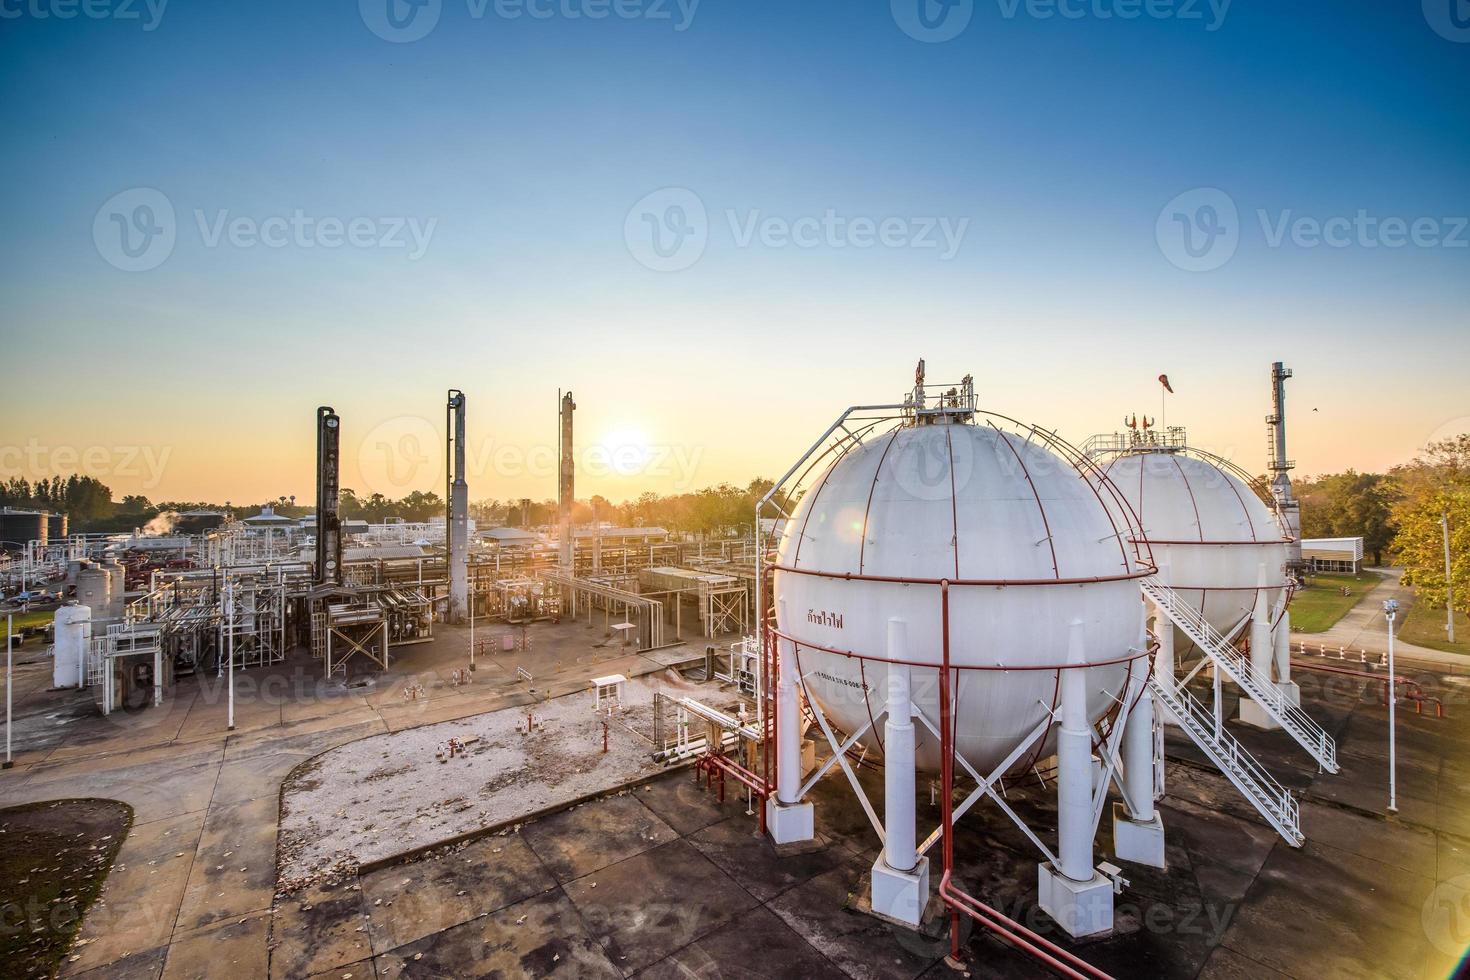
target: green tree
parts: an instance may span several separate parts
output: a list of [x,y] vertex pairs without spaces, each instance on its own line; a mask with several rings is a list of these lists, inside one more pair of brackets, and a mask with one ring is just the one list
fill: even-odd
[[1343,473],[1326,475],[1302,484],[1297,494],[1301,502],[1303,537],[1363,537],[1365,550],[1373,556],[1373,564],[1382,565],[1384,552],[1393,544],[1395,529],[1392,513],[1393,489],[1391,482],[1381,474],[1359,473],[1351,469]]
[[1399,531],[1394,543],[1396,560],[1404,566],[1404,583],[1413,585],[1419,599],[1443,608],[1446,600],[1446,580],[1444,562],[1444,530],[1441,520],[1448,519],[1452,562],[1449,582],[1454,583],[1455,609],[1470,613],[1470,434],[1464,434],[1430,445],[1414,462],[1391,470],[1398,496],[1392,512]]

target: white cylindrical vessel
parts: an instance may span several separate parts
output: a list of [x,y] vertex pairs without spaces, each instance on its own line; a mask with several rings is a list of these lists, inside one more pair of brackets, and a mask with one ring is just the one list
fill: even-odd
[[[799,667],[807,691],[835,726],[850,733],[873,722],[889,688],[886,654],[889,620],[904,620],[918,765],[932,771],[939,767],[938,741],[929,726],[939,727],[938,670],[944,645],[941,580],[950,582],[948,623],[957,751],[979,771],[988,774],[1059,708],[1060,670],[1068,663],[1069,625],[1080,620],[1088,659],[1080,671],[1085,720],[1091,725],[1118,705],[1141,626],[1138,580],[1143,572],[1127,533],[1077,468],[1033,439],[963,417],[941,417],[934,422],[916,419],[850,448],[810,486],[784,530],[773,575],[783,659]],[[1054,751],[1055,731],[1011,763],[1019,768]],[[881,752],[880,729],[863,740]]]
[[78,687],[82,684],[85,658],[90,639],[92,610],[88,606],[74,603],[57,608],[54,619],[54,643],[53,686],[57,688]]
[[108,573],[108,595],[109,609],[108,618],[115,621],[119,621],[124,618],[126,603],[125,568],[115,557],[108,557],[102,563],[102,568]]
[[[1160,570],[1158,578],[1193,606],[1220,634],[1228,636],[1254,611],[1262,566],[1267,570],[1263,590],[1268,610],[1275,611],[1286,581],[1287,540],[1271,510],[1249,486],[1219,463],[1189,454],[1187,450],[1158,448],[1134,450],[1101,462],[1100,469],[1133,509]],[[1180,631],[1175,638],[1180,655],[1190,650],[1193,643]]]
[[77,601],[88,607],[93,620],[102,621],[110,618],[110,577],[106,569],[91,561],[82,561],[77,573]]

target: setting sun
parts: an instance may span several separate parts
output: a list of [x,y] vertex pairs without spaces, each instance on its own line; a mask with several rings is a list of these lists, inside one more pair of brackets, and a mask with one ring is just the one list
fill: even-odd
[[650,440],[643,430],[633,427],[624,427],[607,433],[589,450],[587,463],[589,467],[602,467],[607,474],[626,477],[638,475],[647,469],[654,455]]

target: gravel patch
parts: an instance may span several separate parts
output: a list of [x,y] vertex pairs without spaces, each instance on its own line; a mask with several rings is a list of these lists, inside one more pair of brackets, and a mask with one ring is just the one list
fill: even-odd
[[[603,754],[603,723],[594,713],[591,689],[551,700],[367,738],[330,750],[299,768],[283,787],[278,866],[279,890],[288,893],[356,871],[359,866],[486,827],[498,826],[662,770],[653,759],[652,726],[654,692],[673,696],[690,695],[715,706],[730,707],[738,698],[716,686],[695,684],[669,671],[631,680],[624,686],[623,710],[610,727],[608,751]],[[528,706],[536,718],[535,730],[526,734]],[[449,758],[450,739],[462,746]]]

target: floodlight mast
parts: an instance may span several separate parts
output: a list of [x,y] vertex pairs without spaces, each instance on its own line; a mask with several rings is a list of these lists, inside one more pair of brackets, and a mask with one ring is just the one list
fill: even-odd
[[1389,812],[1397,814],[1396,795],[1396,731],[1395,726],[1397,694],[1394,655],[1394,625],[1399,606],[1397,599],[1388,599],[1383,602],[1383,609],[1388,627],[1387,669],[1389,745]]

